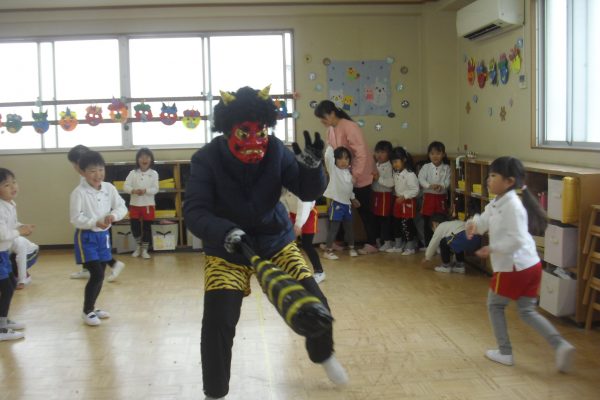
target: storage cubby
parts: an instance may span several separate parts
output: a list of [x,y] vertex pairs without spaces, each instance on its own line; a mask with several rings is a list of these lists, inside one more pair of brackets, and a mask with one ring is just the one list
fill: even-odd
[[[575,313],[573,317],[576,322],[581,323],[585,321],[585,309],[583,302],[584,281],[582,275],[585,259],[583,252],[583,247],[592,205],[600,204],[600,193],[597,189],[600,184],[600,170],[589,168],[530,162],[523,162],[526,172],[525,185],[539,200],[543,208],[547,209],[552,237],[547,238],[534,236],[542,261],[545,251],[550,253],[546,256],[557,264],[564,263],[565,270],[576,276]],[[451,201],[453,216],[469,218],[475,213],[483,211],[485,207],[494,197],[487,192],[486,178],[489,172],[489,166],[494,159],[480,158],[474,159],[461,156],[457,165],[456,158],[452,159]],[[482,260],[472,257],[467,260],[488,273],[493,272],[487,260]],[[571,186],[571,196],[567,201],[568,185],[575,183],[579,189],[574,194]],[[481,193],[473,190],[473,185],[481,185]],[[576,236],[574,250],[568,243],[573,243],[573,236]],[[569,215],[563,215],[563,210],[570,210]],[[572,263],[573,255],[568,252],[574,252],[576,261]],[[544,246],[554,246],[546,251]],[[564,195],[563,190],[567,191]]]
[[[155,195],[156,207],[156,222],[165,221],[171,221],[175,223],[171,227],[176,227],[177,231],[176,240],[178,248],[187,247],[191,247],[193,243],[188,243],[185,227],[183,219],[182,206],[185,194],[185,182],[189,176],[190,166],[190,161],[155,161],[153,168],[159,174],[159,193]],[[106,164],[106,174],[105,181],[113,183],[129,206],[129,194],[123,192],[123,187],[122,185],[130,171],[136,168],[135,162],[117,162]],[[129,220],[125,219],[119,224],[128,224]]]

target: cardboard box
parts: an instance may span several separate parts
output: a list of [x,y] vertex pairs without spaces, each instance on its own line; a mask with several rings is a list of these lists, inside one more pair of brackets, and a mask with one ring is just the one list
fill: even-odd
[[179,227],[177,223],[172,224],[152,224],[152,233],[153,249],[156,251],[171,250],[175,250],[177,246],[178,240],[178,235]]
[[191,231],[187,230],[186,231],[186,235],[187,245],[193,247],[191,248],[195,250],[199,250],[203,249],[202,240],[193,235]]
[[112,245],[114,249],[115,247],[117,253],[126,253],[135,251],[137,244],[135,239],[132,234],[130,225],[125,225],[122,224],[118,225],[114,225],[111,227]]
[[578,231],[577,227],[559,225],[555,224],[548,224],[545,232],[544,241],[544,260],[554,265],[565,268],[577,266],[577,251]]
[[540,300],[539,307],[558,317],[571,315],[575,313],[576,293],[576,288],[577,282],[573,279],[563,279],[547,271],[543,271],[540,289]]
[[558,220],[562,220],[563,210],[562,204],[563,190],[563,183],[562,179],[548,179],[548,202],[547,217],[553,219]]
[[466,182],[463,180],[459,180],[458,183],[458,188],[461,190],[465,190],[466,186]]
[[482,194],[482,185],[480,184],[473,184],[472,187],[472,191],[473,193]]

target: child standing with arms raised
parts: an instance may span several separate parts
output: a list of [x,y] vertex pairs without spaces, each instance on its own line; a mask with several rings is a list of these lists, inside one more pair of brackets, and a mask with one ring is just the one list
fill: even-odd
[[[12,215],[8,208],[3,205],[0,209],[0,341],[14,340],[24,338],[24,333],[15,331],[26,328],[24,324],[8,319],[8,313],[16,285],[16,280],[12,272],[12,266],[9,260],[9,256],[8,251],[13,244],[14,240],[20,236],[26,236],[32,233],[33,229],[32,225],[21,225],[16,227],[11,223]],[[14,204],[13,200],[18,192],[18,186],[14,174],[9,170],[4,168],[0,168],[0,202],[10,205]]]
[[[491,360],[506,365],[513,365],[512,348],[507,329],[505,315],[505,309],[511,299],[516,301],[520,317],[546,339],[555,350],[556,369],[566,373],[570,367],[575,348],[563,338],[550,322],[536,311],[536,306],[538,289],[540,284],[542,269],[535,243],[530,233],[543,234],[547,223],[544,212],[534,196],[529,191],[524,183],[525,174],[523,165],[518,159],[511,157],[500,157],[491,163],[487,180],[488,192],[497,196],[485,208],[484,212],[468,221],[466,227],[467,237],[471,238],[476,233],[482,234],[488,232],[490,244],[479,249],[476,254],[481,257],[490,257],[493,271],[487,302],[489,316],[499,349],[488,350],[485,355]],[[516,192],[517,188],[522,190],[522,202]]]
[[445,147],[443,143],[438,141],[430,142],[427,150],[430,163],[425,164],[419,172],[418,178],[424,193],[421,213],[423,217],[425,246],[427,246],[433,234],[430,218],[434,214],[438,213],[443,214],[447,214],[447,209],[446,205],[447,199],[447,193],[450,183],[451,172],[445,151]]
[[325,152],[324,158],[326,167],[329,175],[329,182],[323,195],[331,200],[328,212],[329,224],[324,257],[331,260],[337,260],[339,257],[333,253],[333,243],[341,225],[344,227],[345,240],[348,244],[350,257],[359,255],[354,248],[354,237],[352,221],[352,206],[359,207],[360,203],[355,197],[353,190],[353,178],[350,170],[350,166],[352,157],[350,151],[346,148],[342,146],[338,147],[334,151],[332,147],[328,146]]
[[84,180],[75,188],[70,197],[70,220],[76,229],[74,242],[76,262],[83,265],[91,274],[85,289],[85,293],[82,318],[87,325],[95,326],[100,324],[100,319],[109,318],[108,312],[96,309],[95,304],[102,287],[106,265],[112,258],[109,230],[113,222],[120,220],[127,214],[127,208],[124,202],[113,185],[104,181],[105,173],[105,162],[100,153],[93,151],[88,151],[80,157],[79,164]]
[[130,172],[127,177],[124,184],[124,192],[131,194],[129,210],[131,229],[134,237],[137,243],[137,248],[132,254],[133,258],[141,256],[145,259],[149,259],[148,249],[151,238],[151,225],[155,218],[155,195],[159,190],[159,177],[157,172],[151,168],[154,164],[154,157],[152,151],[147,148],[141,148],[136,155],[136,164],[138,168]]
[[414,219],[416,215],[416,198],[419,193],[419,184],[418,179],[414,171],[413,163],[411,155],[402,147],[397,147],[392,150],[390,158],[394,172],[394,191],[395,197],[392,214],[394,219],[394,231],[395,245],[386,252],[401,252],[402,255],[410,255],[415,254],[417,245],[416,234],[417,234]]
[[372,194],[372,209],[381,244],[378,251],[385,251],[394,247],[392,238],[391,225],[392,219],[391,215],[392,205],[392,192],[394,185],[393,169],[390,160],[390,155],[392,151],[392,144],[388,141],[383,140],[378,142],[375,147],[376,170],[373,175]]

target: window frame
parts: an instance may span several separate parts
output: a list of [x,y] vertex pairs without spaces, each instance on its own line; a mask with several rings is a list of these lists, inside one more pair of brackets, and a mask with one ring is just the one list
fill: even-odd
[[[218,102],[219,96],[213,94],[210,66],[210,38],[220,36],[266,36],[280,35],[283,49],[282,69],[284,93],[271,93],[272,99],[284,99],[288,106],[288,116],[277,121],[279,125],[283,125],[284,138],[279,137],[286,143],[291,143],[295,136],[295,118],[291,112],[297,108],[294,93],[294,33],[292,29],[266,30],[218,31],[119,34],[28,37],[29,38],[0,40],[0,43],[33,43],[37,44],[38,64],[41,64],[40,48],[43,43],[49,43],[54,47],[55,42],[62,41],[116,39],[118,42],[121,98],[125,98],[130,111],[130,129],[121,124],[121,145],[93,146],[100,151],[133,150],[145,145],[154,149],[194,149],[202,147],[220,134],[212,131],[209,117],[215,104]],[[183,38],[198,37],[202,39],[202,79],[207,93],[200,96],[137,98],[131,98],[131,80],[129,54],[129,40],[135,39]],[[133,132],[138,121],[131,121],[133,105],[143,101],[163,101],[167,102],[172,101],[195,101],[200,103],[198,108],[202,114],[202,119],[205,121],[203,130],[204,142],[177,144],[133,144]],[[68,152],[69,148],[59,146],[57,120],[50,120],[50,129],[40,137],[39,147],[32,149],[0,149],[0,154],[29,154],[62,153]],[[62,104],[98,104],[104,107],[112,99],[84,99],[41,101],[43,108],[54,108],[59,112]],[[12,102],[0,103],[0,109],[15,106],[30,107],[35,110],[40,104],[39,100],[38,101]],[[56,147],[45,147],[44,138],[48,134],[55,135]],[[32,129],[32,118],[28,114],[23,116],[23,129]],[[38,80],[43,73],[40,65],[38,69]],[[115,123],[106,118],[102,123]],[[79,115],[79,124],[86,123]],[[55,77],[51,85],[56,88]],[[2,129],[6,120],[3,114]],[[177,118],[181,119],[181,113]]]
[[[545,15],[545,0],[531,0],[530,15],[534,16],[531,26],[532,48],[532,56],[533,70],[536,74],[531,94],[532,99],[531,138],[531,147],[535,149],[552,150],[595,151],[600,151],[600,142],[573,141],[574,132],[567,126],[572,125],[572,113],[568,108],[573,106],[572,95],[572,68],[573,48],[571,44],[573,32],[572,21],[567,21],[567,30],[570,37],[567,40],[567,52],[569,59],[567,63],[567,105],[565,112],[567,123],[564,140],[546,140],[546,116],[545,112],[546,92],[546,81],[545,68],[546,64],[545,41],[546,24]],[[572,12],[569,1],[569,16]]]

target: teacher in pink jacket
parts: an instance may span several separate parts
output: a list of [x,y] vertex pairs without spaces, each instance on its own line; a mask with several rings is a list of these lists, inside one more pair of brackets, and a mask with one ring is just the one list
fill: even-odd
[[364,247],[357,251],[361,254],[368,254],[377,252],[376,241],[376,233],[373,215],[371,211],[371,187],[375,165],[373,157],[367,145],[362,131],[346,112],[337,107],[332,101],[324,100],[319,103],[314,112],[315,116],[328,128],[328,142],[334,149],[340,146],[348,148],[352,152],[351,169],[354,182],[354,191],[356,199],[360,202],[360,206],[357,210],[363,223],[367,237],[367,242]]

